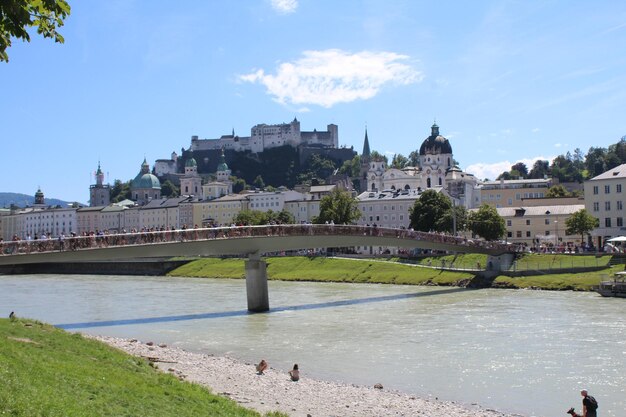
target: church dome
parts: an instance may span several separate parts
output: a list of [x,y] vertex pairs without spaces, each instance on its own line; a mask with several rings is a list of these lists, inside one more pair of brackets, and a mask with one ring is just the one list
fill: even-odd
[[154,175],[149,173],[143,174],[140,173],[133,181],[132,184],[132,189],[160,189],[161,187],[159,179]]
[[197,163],[195,159],[193,157],[188,159],[187,160],[185,163],[185,167],[197,167]]
[[136,177],[132,180],[131,185],[131,190],[140,189],[159,189],[160,191],[161,185],[159,179],[154,175],[149,172],[149,166],[145,158],[144,159],[140,171]]
[[452,149],[449,140],[439,134],[439,128],[435,123],[431,128],[431,136],[425,139],[420,148],[419,153],[420,155],[433,154],[452,154]]

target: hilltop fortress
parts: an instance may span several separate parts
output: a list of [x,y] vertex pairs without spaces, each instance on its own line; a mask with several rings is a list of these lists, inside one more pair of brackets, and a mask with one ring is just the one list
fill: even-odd
[[198,136],[192,136],[190,151],[196,151],[220,149],[239,151],[250,151],[256,153],[262,152],[267,149],[287,145],[294,147],[298,147],[302,145],[332,148],[338,148],[338,126],[334,124],[329,124],[326,131],[301,131],[300,126],[300,122],[296,118],[290,123],[286,123],[270,125],[264,124],[258,124],[252,127],[250,136],[237,136],[234,131],[229,135],[224,135],[217,139],[199,139]]

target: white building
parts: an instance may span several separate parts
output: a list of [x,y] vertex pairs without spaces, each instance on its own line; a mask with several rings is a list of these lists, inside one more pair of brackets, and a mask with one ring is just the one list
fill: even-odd
[[[408,166],[400,169],[394,168],[389,169],[383,160],[372,159],[370,154],[363,156],[363,163],[368,165],[365,173],[365,164],[362,170],[367,184],[366,191],[377,193],[386,190],[400,191],[417,190],[417,192],[433,188],[444,188],[461,204],[468,208],[475,207],[478,200],[476,197],[478,180],[471,174],[464,172],[454,165],[452,149],[448,139],[440,135],[438,125],[434,123],[431,127],[431,135],[424,140],[419,150],[419,166]],[[366,132],[364,151],[369,153],[369,144]]]
[[[361,213],[361,217],[357,223],[361,225],[376,225],[381,227],[398,228],[408,228],[410,225],[410,210],[418,199],[423,191],[415,189],[409,189],[407,190],[390,190],[383,192],[365,192],[357,196],[358,206]],[[432,188],[441,192],[441,187]]]
[[625,212],[624,207],[626,199],[626,164],[622,164],[599,175],[585,182],[584,187],[585,207],[588,212],[599,220],[599,227],[591,233],[594,238],[594,244],[599,248],[603,247],[606,240],[614,237],[626,235],[626,227],[624,223]]

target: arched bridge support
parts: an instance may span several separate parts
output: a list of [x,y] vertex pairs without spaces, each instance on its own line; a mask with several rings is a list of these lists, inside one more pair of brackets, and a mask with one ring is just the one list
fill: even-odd
[[267,275],[267,266],[266,261],[260,259],[260,254],[256,252],[249,255],[245,263],[246,284],[248,311],[253,312],[264,312],[269,310],[269,301]]
[[487,261],[487,271],[499,271],[508,270],[512,265],[515,259],[515,253],[505,253],[496,256],[494,255],[489,255]]

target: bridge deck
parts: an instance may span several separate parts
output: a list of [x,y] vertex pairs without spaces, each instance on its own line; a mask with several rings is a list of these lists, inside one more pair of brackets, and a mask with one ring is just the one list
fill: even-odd
[[121,260],[155,257],[240,255],[326,247],[378,246],[427,249],[457,252],[470,252],[497,255],[513,252],[510,245],[472,240],[435,233],[427,233],[404,229],[397,229],[368,226],[324,225],[298,225],[239,226],[235,227],[210,228],[102,235],[31,241],[16,241],[0,244],[0,265],[13,265],[50,262],[76,262]]

